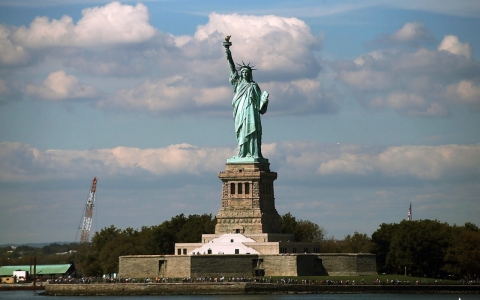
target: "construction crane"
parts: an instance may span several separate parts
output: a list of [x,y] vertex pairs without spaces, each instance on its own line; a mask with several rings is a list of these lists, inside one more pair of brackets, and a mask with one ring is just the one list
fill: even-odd
[[97,178],[95,177],[94,177],[87,201],[86,204],[85,208],[82,228],[81,237],[80,241],[83,243],[89,241],[89,237],[92,223],[92,219],[95,202],[96,186],[97,182]]

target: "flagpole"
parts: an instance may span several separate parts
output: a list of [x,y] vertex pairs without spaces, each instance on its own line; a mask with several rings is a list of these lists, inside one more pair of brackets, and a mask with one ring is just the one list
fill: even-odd
[[410,204],[410,208],[409,206],[407,217],[408,221],[411,221],[412,220],[412,216],[411,201]]

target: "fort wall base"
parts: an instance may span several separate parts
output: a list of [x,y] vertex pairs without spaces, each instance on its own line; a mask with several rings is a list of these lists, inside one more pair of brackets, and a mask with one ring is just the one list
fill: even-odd
[[264,294],[311,293],[397,293],[410,294],[427,293],[431,294],[450,293],[463,293],[480,294],[480,285],[363,285],[332,285],[274,284],[235,282],[228,282],[224,283],[136,283],[121,284],[123,283],[103,284],[46,284],[44,295],[57,296],[98,296],[109,295],[124,296],[128,295],[132,296],[149,295],[224,295],[247,294]]
[[371,275],[376,274],[375,254],[293,254],[287,255],[278,254],[274,255],[188,255],[184,256],[172,255],[142,255],[122,256],[119,260],[119,278],[157,278],[209,277],[216,278],[268,276],[330,276]]

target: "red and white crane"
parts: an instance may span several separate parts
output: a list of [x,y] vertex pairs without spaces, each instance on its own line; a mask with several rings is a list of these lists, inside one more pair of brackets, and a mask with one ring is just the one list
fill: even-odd
[[83,243],[89,241],[90,232],[92,223],[92,220],[95,202],[96,186],[97,182],[97,178],[95,177],[94,177],[87,201],[86,204],[85,208],[82,228],[81,237],[80,241]]

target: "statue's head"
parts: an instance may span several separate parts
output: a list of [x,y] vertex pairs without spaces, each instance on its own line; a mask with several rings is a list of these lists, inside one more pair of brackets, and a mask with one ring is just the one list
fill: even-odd
[[249,82],[253,80],[252,71],[250,68],[242,68],[240,69],[241,77],[243,78],[247,81]]
[[241,73],[241,77],[248,81],[249,82],[253,80],[253,78],[252,71],[256,69],[252,68],[255,66],[250,66],[250,64],[245,64],[242,60],[242,65],[238,64],[240,73]]

